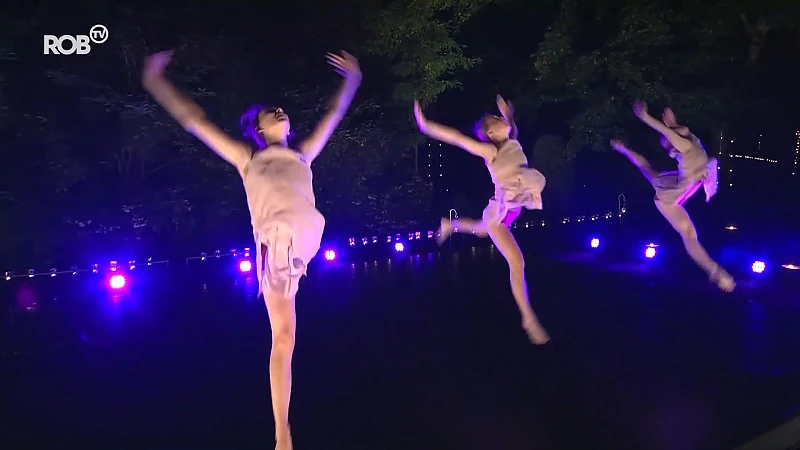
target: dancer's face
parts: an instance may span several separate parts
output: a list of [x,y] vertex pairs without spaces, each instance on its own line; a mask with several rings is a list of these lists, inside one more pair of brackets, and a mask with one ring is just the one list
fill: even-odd
[[288,137],[290,130],[290,122],[288,117],[282,108],[266,108],[259,113],[258,122],[259,132],[266,138],[268,142],[284,141]]
[[485,133],[488,139],[492,141],[503,141],[509,139],[511,130],[509,123],[506,120],[499,116],[487,116],[485,119]]

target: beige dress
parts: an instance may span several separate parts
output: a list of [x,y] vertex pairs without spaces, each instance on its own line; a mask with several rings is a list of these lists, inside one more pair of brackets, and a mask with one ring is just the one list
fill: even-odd
[[255,153],[243,172],[243,180],[256,243],[257,271],[259,283],[259,294],[272,292],[288,297],[294,296],[297,292],[299,279],[306,274],[308,264],[319,250],[326,220],[315,206],[312,171],[309,164],[301,153],[281,146],[271,146],[266,149]]
[[664,203],[673,204],[682,204],[696,192],[702,186],[705,191],[707,203],[717,193],[718,167],[717,160],[708,156],[699,139],[691,133],[687,138],[692,142],[691,148],[676,155],[679,170],[663,172],[650,180],[656,192],[656,198]]
[[488,225],[503,223],[507,215],[522,208],[542,210],[543,206],[541,194],[546,184],[546,179],[542,173],[528,166],[528,161],[519,142],[513,139],[509,139],[500,147],[492,160],[486,163],[495,187],[495,193],[484,210],[482,216],[483,222]]

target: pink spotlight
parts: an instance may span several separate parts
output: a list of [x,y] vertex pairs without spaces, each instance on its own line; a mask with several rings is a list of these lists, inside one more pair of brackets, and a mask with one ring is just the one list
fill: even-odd
[[327,261],[331,261],[335,260],[336,256],[335,250],[329,249],[325,251],[324,256]]
[[404,251],[404,244],[401,242],[397,242],[394,247],[395,251],[400,252]]
[[111,288],[116,290],[124,288],[126,284],[126,280],[124,276],[122,275],[116,274],[118,275],[113,275],[109,280],[109,285]]
[[239,264],[239,270],[242,272],[250,272],[252,269],[252,263],[248,260],[242,260]]

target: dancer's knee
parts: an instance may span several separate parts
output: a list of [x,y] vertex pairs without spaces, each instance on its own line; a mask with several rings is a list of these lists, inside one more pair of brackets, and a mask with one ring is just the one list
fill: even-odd
[[525,264],[524,258],[520,255],[521,256],[514,256],[508,257],[508,262],[511,278],[521,278],[524,276]]
[[273,342],[273,349],[277,351],[290,351],[294,348],[295,340],[295,332],[294,327],[287,324],[278,324],[273,326],[272,338]]
[[684,225],[678,230],[683,240],[688,243],[697,242],[698,238],[696,230],[691,224],[687,225]]
[[272,331],[272,343],[273,351],[284,352],[292,352],[295,342],[295,322],[293,301],[288,298],[275,298],[267,298],[270,320]]

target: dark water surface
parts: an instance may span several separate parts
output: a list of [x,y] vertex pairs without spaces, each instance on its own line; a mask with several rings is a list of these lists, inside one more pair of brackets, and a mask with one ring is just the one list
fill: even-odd
[[[444,253],[315,267],[300,290],[292,418],[296,449],[440,450],[624,449],[707,450],[733,447],[794,415],[800,402],[800,301],[796,290],[745,281],[734,295],[719,294],[696,273],[689,283],[668,277],[663,270],[634,263],[595,261],[580,252],[557,257],[529,254],[527,271],[534,304],[553,338],[552,344],[537,348],[527,342],[509,290],[505,262],[488,248]],[[255,298],[255,285],[236,273],[178,269],[150,269],[130,279],[130,287],[116,299],[92,276],[11,280],[3,288],[2,433],[5,448],[198,448],[274,448],[267,365],[271,332],[263,302]]]

